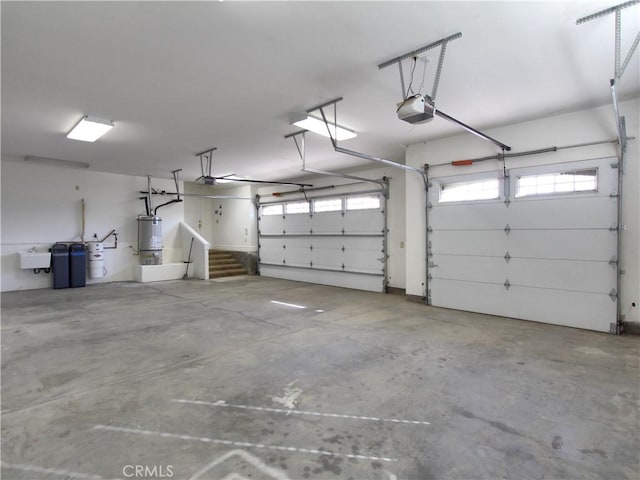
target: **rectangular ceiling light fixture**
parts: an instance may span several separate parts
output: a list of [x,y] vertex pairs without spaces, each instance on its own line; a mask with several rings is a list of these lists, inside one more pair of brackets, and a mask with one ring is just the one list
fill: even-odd
[[111,122],[96,119],[85,116],[77,123],[67,136],[67,138],[77,140],[88,142],[94,142],[101,137],[114,126]]
[[[328,137],[329,137],[329,132],[327,129],[327,124],[321,119],[305,114],[295,118],[294,118],[291,124],[312,132]],[[328,124],[329,129],[333,138],[339,141],[353,138],[357,136],[356,132],[334,124],[329,121]]]

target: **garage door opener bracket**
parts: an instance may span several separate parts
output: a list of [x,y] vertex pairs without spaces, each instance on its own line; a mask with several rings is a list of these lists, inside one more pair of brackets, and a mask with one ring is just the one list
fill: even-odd
[[[401,55],[378,65],[380,70],[395,64],[398,64],[402,94],[402,101],[399,105],[397,113],[402,116],[402,109],[412,103],[422,110],[415,115],[411,111],[409,116],[400,118],[411,123],[423,123],[432,119],[436,115],[448,121],[457,125],[482,139],[494,144],[504,150],[510,151],[511,147],[481,132],[436,108],[435,103],[445,56],[447,44],[452,41],[462,37],[462,33],[458,32],[434,42]],[[414,59],[414,69],[420,55],[440,46],[440,53],[432,87],[431,95],[423,95],[419,92],[414,95],[410,84],[406,91],[402,63],[405,59]],[[419,107],[424,104],[424,108]]]

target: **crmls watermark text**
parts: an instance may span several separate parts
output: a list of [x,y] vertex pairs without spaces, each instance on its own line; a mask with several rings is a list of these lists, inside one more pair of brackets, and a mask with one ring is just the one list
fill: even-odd
[[174,474],[172,465],[146,465],[130,464],[123,467],[122,471],[124,478],[172,478]]

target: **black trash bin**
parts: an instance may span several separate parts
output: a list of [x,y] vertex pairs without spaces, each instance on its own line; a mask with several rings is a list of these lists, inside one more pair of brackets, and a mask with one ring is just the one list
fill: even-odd
[[53,289],[69,288],[70,284],[69,275],[69,250],[67,244],[57,243],[52,246],[51,264],[53,275]]
[[86,246],[81,243],[75,243],[70,245],[69,250],[69,267],[70,287],[74,288],[77,287],[84,287],[86,284],[87,256]]

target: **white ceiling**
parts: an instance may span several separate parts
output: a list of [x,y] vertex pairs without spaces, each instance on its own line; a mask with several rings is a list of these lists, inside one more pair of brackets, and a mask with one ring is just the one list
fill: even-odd
[[[484,2],[222,2],[2,2],[2,154],[9,156],[35,155],[89,163],[94,171],[169,177],[171,169],[184,168],[183,179],[190,180],[201,174],[196,152],[215,146],[213,175],[230,173],[271,180],[299,176],[300,162],[293,142],[282,137],[298,129],[287,124],[290,114],[340,96],[345,98],[338,105],[338,122],[359,132],[358,138],[344,142],[344,147],[403,162],[404,145],[462,132],[457,126],[438,118],[429,124],[412,126],[397,119],[394,106],[401,98],[398,68],[378,69],[377,64],[459,31],[464,35],[448,45],[436,106],[478,130],[609,102],[614,60],[614,15],[576,26],[575,19],[617,4],[606,1]],[[364,161],[333,152],[327,139],[308,134],[307,157],[311,167],[329,169],[354,166]],[[116,127],[94,144],[65,139],[65,135],[84,114],[114,121]],[[622,99],[640,96],[639,61],[636,52],[618,90]],[[640,27],[639,5],[623,10],[623,59]],[[429,93],[439,51],[432,49],[424,90]],[[423,76],[419,62],[413,87],[419,84]]]

